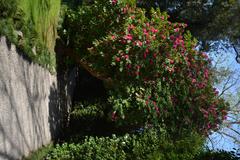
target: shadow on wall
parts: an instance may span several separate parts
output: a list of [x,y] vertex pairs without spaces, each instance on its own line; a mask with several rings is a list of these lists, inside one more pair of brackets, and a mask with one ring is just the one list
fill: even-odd
[[37,150],[38,148],[51,142],[52,138],[58,136],[58,128],[62,114],[60,108],[56,76],[51,75],[48,71],[36,64],[31,63],[31,61],[20,53],[20,55],[13,45],[7,45],[5,37],[1,37],[0,42],[0,159],[20,159],[23,155],[27,155],[30,151]]

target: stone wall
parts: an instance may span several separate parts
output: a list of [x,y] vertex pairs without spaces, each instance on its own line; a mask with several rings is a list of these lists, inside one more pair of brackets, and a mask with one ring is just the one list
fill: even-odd
[[56,75],[52,75],[45,69],[36,64],[33,63],[17,51],[14,45],[7,43],[6,37],[1,37],[0,40],[0,160],[5,159],[21,159],[22,155],[27,155],[32,151],[36,150],[44,145],[48,145],[55,136],[59,133],[59,121],[62,114],[59,103],[57,77]]

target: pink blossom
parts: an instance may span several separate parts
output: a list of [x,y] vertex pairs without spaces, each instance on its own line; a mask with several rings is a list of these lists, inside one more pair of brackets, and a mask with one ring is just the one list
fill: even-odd
[[124,7],[126,8],[122,8],[122,13],[125,14],[127,13],[128,8]]
[[154,52],[153,57],[156,58],[157,56],[156,52],[155,54]]
[[141,67],[142,66],[138,65],[135,67],[139,70]]
[[159,31],[157,29],[153,28],[151,30],[153,33],[157,33]]
[[131,19],[135,19],[135,16],[133,15],[132,14]]
[[203,52],[202,54],[203,58],[206,58],[207,60],[208,56],[207,54]]
[[136,45],[140,47],[144,44],[140,41],[136,41]]
[[163,35],[161,36],[164,41],[166,38],[166,37],[167,36]]
[[192,84],[196,83],[196,79],[192,79]]
[[146,51],[143,55],[144,59],[148,58],[147,57]]
[[154,64],[152,59],[149,60],[150,65],[153,65]]
[[205,69],[204,72],[204,76],[207,80],[208,78],[209,73],[208,69]]
[[118,57],[116,57],[115,60],[116,62],[120,62],[120,58]]
[[118,0],[112,0],[112,4],[114,5],[117,4]]
[[113,40],[117,37],[113,35],[111,37],[112,41]]
[[149,104],[148,100],[146,100],[145,103],[147,106]]
[[156,105],[155,108],[156,111],[158,115],[159,113],[159,109]]
[[124,39],[128,40],[132,40],[133,38],[131,34],[128,34],[124,36]]
[[131,64],[127,64],[127,68],[130,69],[131,68]]
[[176,28],[175,27],[174,32],[179,32],[180,30],[180,28]]
[[211,128],[211,124],[209,122],[207,125],[207,129],[210,129]]
[[128,26],[128,31],[132,31],[130,30],[135,29],[135,26],[131,24],[132,25]]
[[136,71],[135,74],[137,76],[139,76],[140,72]]
[[115,110],[113,113],[112,111],[112,118],[111,116],[113,122],[114,121],[117,119],[116,112]]
[[170,37],[170,41],[171,39],[173,41],[175,38],[172,34]]

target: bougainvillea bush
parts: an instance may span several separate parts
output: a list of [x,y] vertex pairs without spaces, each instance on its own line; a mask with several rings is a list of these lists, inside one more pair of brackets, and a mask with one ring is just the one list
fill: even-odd
[[195,50],[197,42],[185,28],[188,25],[180,23],[171,23],[167,14],[153,9],[147,17],[144,10],[117,0],[104,0],[102,1],[96,1],[93,5],[81,7],[79,10],[68,10],[65,20],[70,27],[67,31],[63,29],[62,35],[65,37],[71,36],[71,41],[68,41],[68,46],[74,48],[75,52],[80,58],[82,63],[91,72],[91,74],[104,81],[109,92],[108,102],[111,107],[109,116],[116,124],[136,127],[160,125],[167,128],[170,132],[175,131],[180,132],[184,129],[193,129],[201,133],[207,133],[211,130],[217,129],[219,125],[225,118],[228,105],[222,99],[218,97],[218,92],[213,86],[212,79],[212,75],[210,70],[211,64],[206,54]]

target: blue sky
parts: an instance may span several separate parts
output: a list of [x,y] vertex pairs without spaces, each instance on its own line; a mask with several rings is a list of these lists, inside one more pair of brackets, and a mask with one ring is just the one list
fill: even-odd
[[[226,92],[227,95],[231,95],[227,97],[232,99],[232,104],[237,102],[240,97],[236,94],[240,89],[240,77],[239,79],[240,71],[240,64],[237,63],[235,59],[236,55],[233,48],[231,46],[227,47],[226,47],[222,44],[226,43],[222,41],[223,43],[218,43],[214,44],[218,47],[213,50],[207,53],[211,57],[213,66],[220,60],[222,59],[221,63],[218,64],[216,68],[227,67],[234,73],[231,79],[232,81],[236,81],[236,84],[230,89]],[[211,142],[208,139],[207,145],[209,148],[214,149],[221,149],[231,151],[233,148],[240,149],[240,145],[239,143],[235,143],[234,140],[225,135],[219,134],[215,132],[210,136]],[[220,131],[235,137],[240,141],[240,136],[232,131],[228,128],[227,127],[223,127]],[[234,124],[236,125],[231,125],[230,128],[231,128],[239,132],[240,132],[240,125]],[[233,119],[229,118],[233,116],[239,120],[240,116],[240,114],[236,115],[229,114],[229,116],[227,120],[230,121]],[[221,94],[224,82],[220,84],[215,85],[217,87]],[[234,109],[236,109],[240,110],[240,106],[238,106]]]

